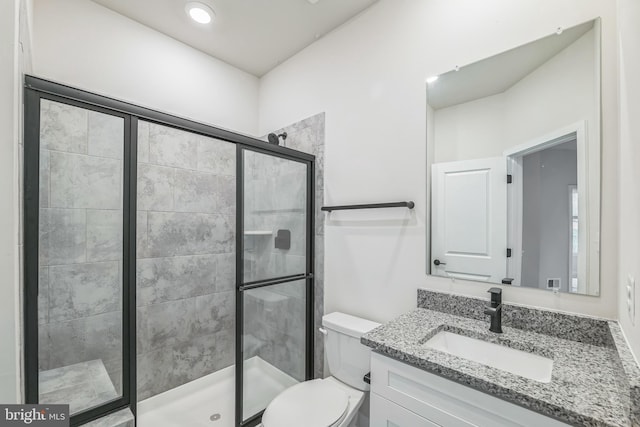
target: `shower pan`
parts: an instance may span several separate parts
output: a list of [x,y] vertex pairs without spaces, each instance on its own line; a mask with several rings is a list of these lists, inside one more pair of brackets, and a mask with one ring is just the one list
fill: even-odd
[[24,165],[25,394],[27,403],[69,403],[72,425],[90,424],[108,415],[142,427],[217,425],[223,427],[258,425],[265,407],[281,390],[313,377],[314,157],[308,154],[33,77],[25,77],[25,142]]

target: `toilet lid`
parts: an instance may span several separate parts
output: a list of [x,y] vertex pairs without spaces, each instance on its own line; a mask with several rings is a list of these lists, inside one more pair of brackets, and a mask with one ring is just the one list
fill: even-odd
[[317,379],[300,383],[287,389],[275,398],[269,405],[263,414],[262,421],[264,427],[327,427],[331,426],[340,420],[348,409],[348,397],[345,392],[323,380]]

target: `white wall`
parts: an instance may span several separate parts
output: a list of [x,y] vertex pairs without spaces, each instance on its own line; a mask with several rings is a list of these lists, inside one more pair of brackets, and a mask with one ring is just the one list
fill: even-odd
[[258,82],[257,78],[99,5],[91,1],[81,0],[35,0],[34,23],[34,71],[37,76],[205,123],[255,136],[257,128],[257,110]]
[[20,190],[19,192],[22,127],[22,73],[29,70],[30,58],[29,19],[27,13],[28,3],[20,0],[0,1],[0,198],[5,202],[0,205],[0,270],[2,274],[0,282],[0,403],[20,403],[20,367],[21,363],[20,332],[21,317],[19,260],[22,249],[20,218]]
[[616,6],[609,0],[487,0],[480,2],[473,0],[381,0],[355,19],[307,48],[263,77],[260,89],[260,134],[322,111],[326,112],[326,157],[325,202],[336,204],[413,199],[417,207],[410,213],[373,212],[332,213],[326,228],[326,311],[341,310],[383,322],[416,306],[416,288],[423,287],[485,297],[487,285],[426,276],[426,119],[425,78],[470,63],[553,33],[558,26],[569,27],[602,16],[603,92],[604,125],[603,130],[602,291],[600,298],[564,294],[557,295],[532,289],[506,289],[504,300],[614,318],[617,310],[617,145]]
[[[620,59],[620,184],[619,225],[620,229],[619,296],[619,320],[637,358],[640,359],[640,193],[637,186],[640,181],[640,124],[638,120],[640,113],[640,4],[637,0],[619,0]],[[626,282],[628,274],[634,276],[636,280],[635,325],[630,320],[627,313],[626,290]]]
[[486,158],[502,156],[505,150],[518,144],[507,135],[506,116],[506,93],[501,93],[434,111],[434,119],[426,126],[433,128],[434,138],[427,141],[428,145],[434,145],[434,154],[433,163]]
[[581,121],[588,121],[588,134],[594,141],[597,154],[598,128],[595,123],[596,117],[596,47],[594,30],[592,29],[504,92],[458,105],[436,110],[433,125],[435,129],[435,139],[428,142],[435,144],[435,162],[442,162],[502,156],[505,151]]

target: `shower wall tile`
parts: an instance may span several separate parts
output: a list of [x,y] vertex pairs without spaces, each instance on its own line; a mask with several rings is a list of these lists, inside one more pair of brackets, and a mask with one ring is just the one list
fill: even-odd
[[216,289],[218,292],[229,291],[235,291],[236,283],[236,252],[230,252],[232,253],[217,254],[216,277],[215,276]]
[[138,335],[137,340],[139,353],[144,353],[155,349],[166,348],[179,343],[193,333],[195,325],[195,298],[186,299],[141,307],[137,308],[138,320]]
[[[315,255],[314,276],[316,278],[322,280],[324,279],[324,266],[325,256],[324,251],[316,251]],[[316,248],[320,247],[324,248],[324,236],[317,235],[314,236]]]
[[235,329],[233,325],[229,328],[227,328],[213,334],[203,335],[198,337],[184,345],[178,347],[177,352],[178,356],[176,363],[178,371],[186,372],[190,381],[233,365],[235,361]]
[[230,291],[200,296],[195,298],[196,309],[195,330],[195,334],[202,335],[213,334],[225,330],[233,330],[235,323],[235,292]]
[[306,257],[303,255],[290,255],[286,253],[270,252],[268,260],[268,274],[263,274],[262,277],[267,276],[274,277],[291,275],[296,274],[301,274],[306,272]]
[[154,164],[189,169],[197,169],[198,139],[197,135],[168,127],[154,124],[149,124],[149,161]]
[[86,228],[87,262],[103,261],[117,261],[122,259],[123,223],[123,212],[119,210],[86,210]]
[[264,344],[260,350],[258,355],[263,359],[282,371],[286,373],[299,381],[305,381],[305,350],[304,327],[299,335],[293,336],[287,334],[269,327],[265,327],[260,331],[262,335],[260,337]]
[[107,313],[73,321],[80,323],[84,323],[83,327],[86,335],[85,343],[85,360],[91,360],[102,359],[106,364],[111,366],[115,363],[122,359],[122,318],[121,311],[116,312]]
[[41,100],[40,142],[41,148],[60,151],[79,153],[87,153],[87,144],[88,114],[87,110],[69,105],[47,100]]
[[138,355],[137,361],[138,371],[138,399],[142,400],[232,365],[234,361],[234,332],[225,330],[214,334],[201,336],[175,346],[152,351]]
[[137,221],[136,222],[136,250],[138,259],[144,258],[148,258],[148,216],[148,212],[144,211],[138,210],[136,214]]
[[[306,314],[306,298],[304,298],[305,290],[304,282],[293,284],[289,283],[287,287],[279,286],[274,286],[276,289],[265,291],[266,292],[272,293],[272,300],[258,299],[255,307],[259,315],[259,321],[264,325],[288,335],[304,337],[304,322]],[[285,295],[291,290],[286,288],[295,288],[294,292],[299,292],[304,296],[301,298]]]
[[229,143],[215,139],[201,136],[197,142],[197,169],[201,171],[210,172],[219,175],[223,175],[236,176],[236,148],[235,144]]
[[140,120],[138,123],[137,148],[137,162],[148,163],[149,161],[149,130],[150,126],[149,122],[147,122]]
[[182,212],[215,213],[217,205],[217,178],[215,174],[192,171],[177,168],[175,176],[175,211]]
[[40,209],[39,230],[39,261],[41,265],[71,264],[84,262],[86,259],[86,214],[84,210],[70,209]]
[[215,202],[216,212],[221,214],[232,215],[236,215],[236,180],[235,176],[218,176],[216,183]]
[[41,325],[45,324],[49,322],[49,272],[48,267],[39,267],[38,284],[38,324]]
[[90,156],[57,152],[52,152],[50,156],[51,182],[50,203],[52,207],[105,209],[122,209],[122,164],[121,160],[101,158]]
[[49,266],[49,317],[51,322],[58,322],[85,317],[118,310],[121,306],[121,280],[118,262],[103,262],[101,263],[53,266]]
[[113,312],[65,322],[57,322],[48,324],[48,333],[46,343],[49,359],[49,369],[56,368],[95,359],[112,360],[122,357],[122,332],[121,313]]
[[122,392],[122,381],[123,377],[122,366],[122,358],[114,358],[116,359],[104,360],[103,359],[103,363],[108,374],[113,387],[117,390],[118,394]]
[[50,184],[50,150],[40,150],[39,183],[39,205],[42,209],[50,206],[49,198]]
[[46,370],[50,369],[50,354],[51,352],[49,344],[49,324],[47,323],[38,326],[38,367],[39,371]]
[[[253,210],[247,211],[256,217],[265,211],[273,211],[278,208],[275,202],[275,197],[272,196],[277,193],[275,178],[269,175],[265,171],[262,176],[258,176],[248,183],[245,183],[245,199],[252,199],[253,206]],[[261,169],[262,167],[256,167],[256,169]]]
[[196,256],[188,256],[161,258],[139,259],[137,265],[137,306],[143,306],[203,295],[219,291],[216,282],[216,278],[219,262],[218,255],[200,255]]
[[171,367],[173,363],[172,354],[169,355],[165,349],[150,351],[142,354],[138,348],[137,359],[137,398],[139,402],[173,388],[169,376],[171,373]]
[[122,159],[124,151],[124,119],[120,117],[105,114],[93,111],[88,111],[88,154],[94,156]]
[[138,170],[137,193],[137,206],[139,210],[174,211],[175,176],[177,169],[149,164],[138,164]]
[[181,213],[149,212],[148,216],[149,254],[154,257],[216,253],[226,253],[234,251],[235,243],[235,218],[231,216],[213,214]]
[[277,190],[270,196],[274,197],[275,205],[279,210],[285,210],[304,211],[306,208],[306,168],[295,167],[297,168],[287,168],[279,172],[274,184]]

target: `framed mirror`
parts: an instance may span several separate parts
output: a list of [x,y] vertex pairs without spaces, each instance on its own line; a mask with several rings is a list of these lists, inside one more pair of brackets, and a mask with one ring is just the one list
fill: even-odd
[[450,71],[427,80],[428,122],[427,140],[428,184],[430,212],[429,219],[427,272],[432,275],[459,279],[588,295],[599,295],[599,260],[601,145],[600,80],[600,20],[596,19],[570,28],[559,28],[556,33],[489,58]]

